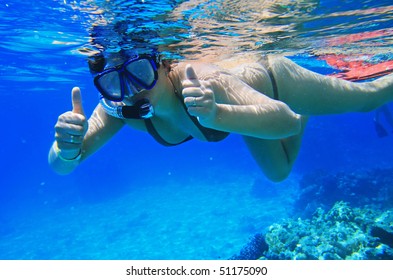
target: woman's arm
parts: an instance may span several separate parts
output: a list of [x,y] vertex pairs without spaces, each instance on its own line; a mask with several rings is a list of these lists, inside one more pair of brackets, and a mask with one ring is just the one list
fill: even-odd
[[[52,145],[48,157],[48,161],[53,170],[60,174],[69,174],[79,165],[81,161],[85,159],[105,144],[124,124],[122,120],[112,117],[105,113],[101,105],[98,105],[91,116],[88,121],[88,127],[87,131],[83,131],[84,118],[83,110],[76,113],[74,108],[72,112],[66,112],[60,116],[55,128],[56,130],[56,139]],[[75,139],[77,140],[70,141],[70,139]]]
[[287,105],[279,101],[275,101],[271,103],[252,105],[239,105],[217,104],[217,112],[215,118],[208,125],[217,130],[237,133],[242,135],[265,139],[280,139],[289,137],[298,134],[301,130],[301,117],[290,110]]
[[188,110],[191,115],[196,116],[201,124],[207,127],[222,131],[237,133],[243,135],[266,139],[279,139],[298,134],[301,130],[301,117],[292,111],[285,103],[272,99],[250,87],[235,76],[224,72],[218,72],[210,78],[203,81],[199,80],[192,66],[188,64],[185,69],[185,80],[183,80],[183,93]]

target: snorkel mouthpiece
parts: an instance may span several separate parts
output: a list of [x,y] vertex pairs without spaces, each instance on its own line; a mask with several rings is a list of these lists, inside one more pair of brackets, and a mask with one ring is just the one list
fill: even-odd
[[117,106],[111,101],[106,100],[102,95],[100,98],[100,103],[106,112],[108,114],[114,117],[122,119],[145,119],[153,117],[154,113],[154,108],[150,103],[148,99],[143,99],[139,100],[132,106]]
[[122,109],[122,114],[124,118],[129,119],[145,119],[150,118],[153,116],[154,112],[153,106],[150,104],[149,100],[145,99],[141,99],[136,102],[135,105],[131,106],[120,106]]

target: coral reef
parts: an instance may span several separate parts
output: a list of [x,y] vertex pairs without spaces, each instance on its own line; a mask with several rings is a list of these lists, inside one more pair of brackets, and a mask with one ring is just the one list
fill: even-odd
[[268,250],[268,246],[266,242],[265,241],[263,234],[256,234],[250,239],[249,243],[242,248],[239,254],[237,254],[231,257],[230,260],[255,260],[261,258],[264,254],[264,252]]
[[382,212],[368,208],[351,208],[348,203],[342,202],[337,202],[327,213],[320,208],[315,213],[311,219],[290,219],[281,224],[273,224],[269,229],[265,236],[265,240],[269,248],[264,254],[263,259],[329,259],[333,260],[352,259],[393,259],[393,211]]
[[359,171],[348,173],[341,172],[336,174],[328,173],[315,173],[304,176],[299,184],[300,193],[294,207],[294,218],[288,219],[280,223],[275,223],[268,228],[265,234],[257,234],[251,240],[240,252],[230,259],[238,259],[315,260],[319,259],[328,260],[375,260],[388,259],[393,260],[393,169]]

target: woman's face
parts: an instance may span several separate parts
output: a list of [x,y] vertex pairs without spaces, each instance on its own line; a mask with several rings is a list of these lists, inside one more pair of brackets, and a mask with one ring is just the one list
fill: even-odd
[[94,78],[94,83],[104,98],[113,101],[122,101],[126,98],[129,99],[145,91],[151,90],[155,85],[158,79],[158,71],[156,63],[151,55],[134,55],[128,58],[118,57],[109,57],[105,69]]

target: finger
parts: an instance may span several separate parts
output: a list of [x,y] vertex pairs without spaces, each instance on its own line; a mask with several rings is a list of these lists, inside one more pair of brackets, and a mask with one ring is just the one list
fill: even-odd
[[60,134],[74,135],[79,136],[83,136],[85,132],[85,128],[83,126],[77,125],[72,125],[68,124],[68,125],[57,124],[55,127],[55,131]]
[[59,143],[64,143],[76,145],[80,146],[83,142],[83,136],[73,135],[68,134],[64,134],[56,133],[55,136],[55,140]]
[[184,88],[182,92],[183,96],[186,97],[200,97],[204,95],[203,90],[201,88],[195,87],[192,87],[188,88]]
[[86,121],[86,117],[82,115],[72,112],[67,112],[59,116],[58,121],[60,123],[71,124],[80,125],[84,126]]
[[189,64],[187,64],[185,68],[185,76],[188,81],[192,83],[192,85],[196,87],[200,87],[201,85],[193,67]]
[[83,115],[83,116],[85,115],[84,112],[82,104],[82,100],[81,93],[80,89],[78,87],[74,87],[72,90],[72,104],[73,108],[72,112]]
[[192,106],[188,108],[188,113],[192,116],[200,118],[203,118],[209,115],[209,110],[204,107],[197,107]]
[[198,98],[194,97],[186,97],[184,100],[185,105],[189,108],[192,107],[194,107],[201,106],[200,101]]

